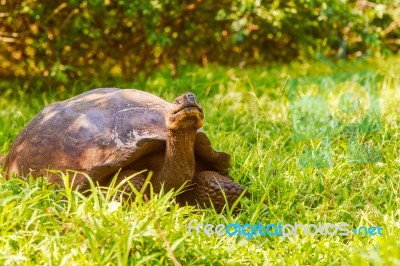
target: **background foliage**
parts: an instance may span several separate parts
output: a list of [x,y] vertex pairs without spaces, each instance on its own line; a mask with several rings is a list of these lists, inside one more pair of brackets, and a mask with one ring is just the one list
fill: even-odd
[[206,65],[211,62],[222,64],[241,66],[262,62],[281,61],[314,57],[316,52],[331,56],[360,56],[367,53],[384,54],[396,52],[400,46],[400,2],[380,0],[375,1],[361,0],[297,0],[271,1],[223,0],[219,1],[201,0],[179,1],[175,0],[133,1],[90,0],[86,1],[70,0],[62,1],[0,0],[0,77],[44,78],[47,82],[64,83],[70,79],[90,80],[101,75],[104,80],[115,77],[123,77],[127,80],[134,80],[140,72],[147,75],[162,65],[170,65],[172,74],[176,74],[177,65],[193,63]]

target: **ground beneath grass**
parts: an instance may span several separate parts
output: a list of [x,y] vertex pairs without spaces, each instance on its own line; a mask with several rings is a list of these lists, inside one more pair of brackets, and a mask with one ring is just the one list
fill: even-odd
[[[248,188],[251,196],[241,200],[242,211],[235,215],[228,209],[219,215],[211,209],[204,210],[193,207],[179,207],[174,202],[172,193],[157,195],[145,202],[138,200],[132,204],[126,204],[118,200],[114,189],[102,194],[94,186],[91,196],[84,196],[69,189],[54,188],[44,180],[0,179],[0,265],[134,265],[138,264],[161,265],[167,264],[232,265],[400,265],[400,195],[400,108],[400,58],[384,59],[370,59],[357,64],[351,63],[328,66],[321,63],[294,63],[283,66],[256,67],[243,69],[212,66],[205,68],[188,67],[181,69],[180,78],[172,79],[168,72],[160,72],[145,80],[132,84],[122,82],[106,83],[96,80],[93,87],[81,86],[78,82],[69,88],[52,90],[19,83],[0,83],[0,154],[6,154],[17,134],[43,106],[93,88],[103,86],[144,89],[170,101],[185,91],[193,91],[201,101],[206,117],[204,128],[216,148],[232,155],[231,178]],[[320,105],[307,102],[296,109],[290,96],[290,78],[318,76],[332,78],[334,73],[365,73],[361,70],[370,70],[376,74],[376,100],[378,126],[358,131],[351,145],[345,127],[327,125],[331,118],[318,109]],[[334,226],[326,235],[298,233],[286,236],[261,236],[248,228],[240,235],[208,235],[201,230],[196,235],[196,229],[188,231],[190,220],[193,225],[204,224],[276,225],[283,224],[323,225],[345,223],[350,231],[361,227],[372,228],[367,235],[363,228],[360,235],[351,232],[345,235],[334,234]],[[318,160],[311,156],[307,167],[300,167],[299,160],[305,150],[322,150],[330,163],[327,168],[319,168]],[[313,85],[300,88],[297,94],[303,97],[320,95]],[[330,132],[328,146],[325,137],[311,135],[315,128],[336,129]],[[324,78],[313,79],[318,89],[330,87]],[[314,120],[301,116],[294,116],[296,110],[301,114],[311,114]],[[274,227],[269,226],[270,233],[275,234]]]

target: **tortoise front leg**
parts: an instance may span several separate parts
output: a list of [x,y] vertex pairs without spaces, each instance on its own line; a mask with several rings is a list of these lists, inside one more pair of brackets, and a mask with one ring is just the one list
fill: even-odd
[[[129,197],[133,196],[134,198],[134,194],[130,185],[129,183],[130,181],[139,192],[145,182],[146,176],[144,173],[141,173],[129,178],[129,181],[124,183],[118,190],[126,196]],[[116,186],[117,186],[126,179],[131,176],[138,172],[137,170],[129,169],[122,169],[119,173],[116,180],[115,185]],[[111,185],[112,179],[109,179],[109,183],[105,185],[108,187]]]
[[[190,193],[191,197],[198,203],[202,206],[211,207],[210,198],[215,208],[219,213],[223,208],[226,202],[223,195],[222,190],[224,191],[228,204],[231,205],[237,200],[244,190],[244,188],[229,178],[218,173],[213,171],[203,171],[195,174],[195,176],[192,185],[192,189],[185,193]],[[188,200],[189,203],[194,204],[193,200]]]

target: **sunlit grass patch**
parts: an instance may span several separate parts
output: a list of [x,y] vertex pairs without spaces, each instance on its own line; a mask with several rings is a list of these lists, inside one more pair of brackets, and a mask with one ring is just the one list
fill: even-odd
[[[174,201],[174,191],[156,195],[146,200],[124,201],[116,188],[106,189],[92,186],[90,194],[83,194],[67,188],[56,188],[43,180],[22,179],[0,180],[0,265],[90,265],[183,264],[200,264],[249,265],[253,264],[314,265],[367,265],[398,264],[400,257],[400,143],[398,93],[400,85],[398,57],[388,61],[380,60],[365,63],[364,67],[377,72],[377,87],[381,109],[382,126],[377,132],[366,132],[357,136],[357,144],[372,145],[381,153],[381,159],[374,163],[348,161],[349,141],[346,135],[340,134],[331,139],[332,168],[300,168],[299,159],[304,150],[321,148],[322,139],[294,142],[286,84],[289,77],[306,76],[331,73],[336,70],[321,65],[294,63],[290,66],[260,67],[241,69],[212,66],[201,68],[188,67],[178,79],[172,79],[168,73],[160,72],[147,80],[135,84],[117,83],[112,86],[141,88],[171,100],[185,91],[193,91],[202,103],[206,118],[204,128],[216,148],[232,155],[231,178],[248,188],[250,196],[241,200],[241,210],[237,215],[227,210],[220,214],[211,209],[199,209],[191,206],[179,207]],[[208,236],[203,233],[188,235],[188,223],[194,219],[203,224],[228,224],[237,222],[241,224],[270,223],[347,223],[351,229],[363,226],[382,226],[383,236],[348,235],[344,236],[308,236],[301,234],[286,238],[256,235],[250,241],[241,236]],[[18,84],[10,91],[10,84],[2,88],[7,92],[0,100],[0,153],[5,154],[19,131],[45,104],[68,98],[90,88],[77,85],[64,93],[37,90],[26,92]]]

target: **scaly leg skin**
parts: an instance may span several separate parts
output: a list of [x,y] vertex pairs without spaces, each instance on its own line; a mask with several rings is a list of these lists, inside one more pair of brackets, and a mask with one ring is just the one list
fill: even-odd
[[[142,187],[144,183],[146,178],[144,174],[139,174],[129,179],[129,181],[139,192]],[[132,169],[122,169],[118,175],[116,182],[116,186],[128,177],[129,177],[133,175],[138,172],[137,171]],[[128,182],[125,182],[119,189],[119,190],[122,194],[128,198],[134,199],[135,194],[133,192]]]
[[[192,186],[192,190],[185,193],[190,193],[191,197],[198,203],[202,206],[211,207],[210,198],[217,212],[221,212],[226,202],[223,195],[222,190],[224,190],[227,201],[230,206],[234,203],[244,190],[244,188],[229,178],[218,173],[213,171],[202,171],[204,172],[199,172],[195,175]],[[193,204],[193,202],[188,202]]]

